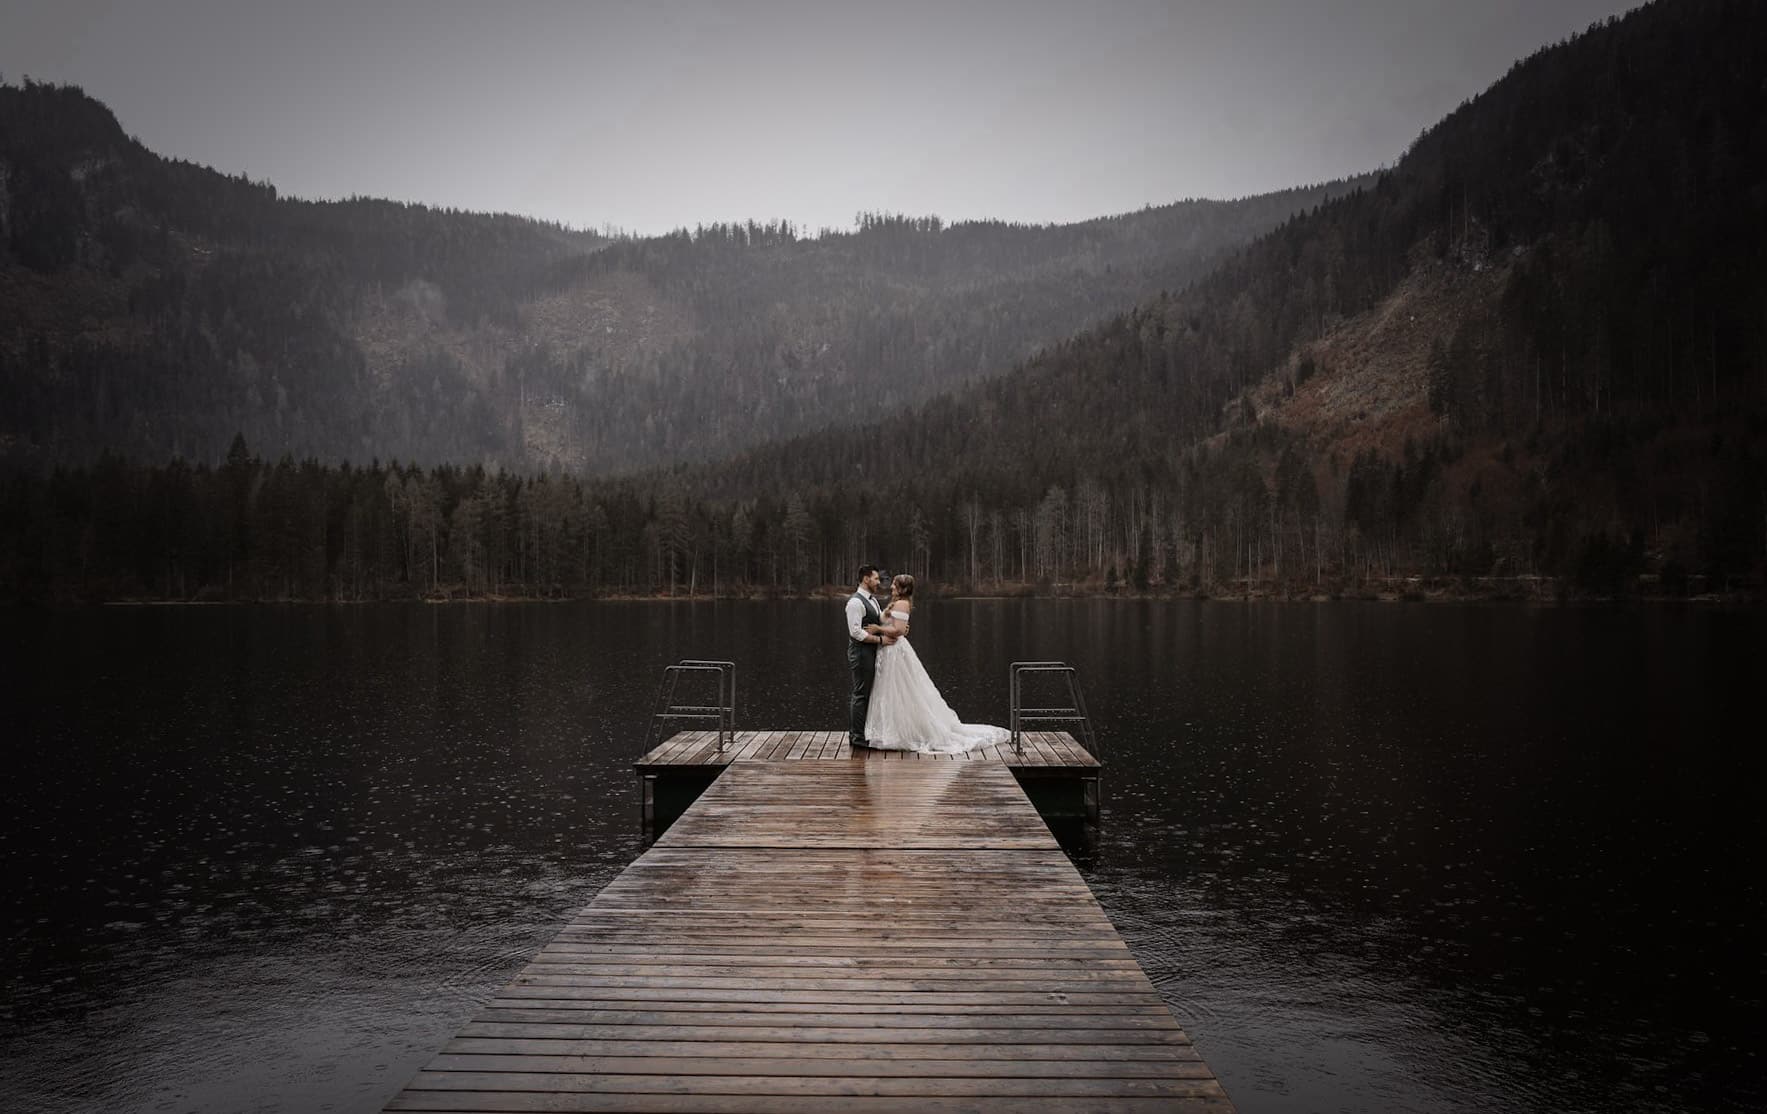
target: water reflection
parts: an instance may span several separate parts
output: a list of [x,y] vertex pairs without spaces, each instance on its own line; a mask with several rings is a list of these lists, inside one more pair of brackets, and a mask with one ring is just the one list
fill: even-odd
[[[916,619],[919,654],[965,720],[1004,722],[1008,661],[1052,657],[1079,665],[1110,761],[1097,843],[1070,850],[1144,965],[1245,1110],[1748,1109],[1764,1102],[1757,1050],[1764,1031],[1761,868],[1752,829],[1767,785],[1756,724],[1764,665],[1762,616],[1718,611],[1051,601],[932,601]],[[839,727],[846,688],[836,603],[113,609],[8,616],[3,709],[17,755],[0,833],[15,880],[8,908],[0,1108],[374,1110],[583,902],[640,850],[634,759],[660,667],[686,655],[738,661],[742,727]]]

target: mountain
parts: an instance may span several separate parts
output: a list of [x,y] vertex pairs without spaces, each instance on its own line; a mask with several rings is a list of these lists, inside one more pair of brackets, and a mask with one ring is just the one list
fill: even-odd
[[[215,596],[366,598],[428,593],[550,594],[796,588],[848,582],[862,560],[925,576],[931,586],[1133,588],[1204,593],[1374,591],[1758,593],[1767,577],[1767,59],[1767,6],[1748,0],[1661,0],[1537,53],[1419,137],[1388,172],[1295,214],[1203,274],[1036,351],[1009,371],[915,404],[889,398],[891,417],[804,433],[721,460],[611,478],[501,472],[474,467],[343,469],[262,459],[237,440],[224,466],[132,467],[115,458],[51,477],[15,474],[0,497],[0,585],[23,597]],[[910,245],[957,245],[974,230],[884,227],[804,245],[726,244],[733,232],[561,254],[545,265],[567,285],[606,273],[690,285],[715,255],[733,269],[749,261],[888,249],[908,268]],[[995,229],[992,250],[1083,231]],[[994,258],[964,264],[938,257],[984,290]]]
[[77,463],[104,449],[145,460],[219,461],[236,432],[261,451],[338,461],[376,458],[606,473],[711,457],[913,403],[1004,369],[1092,322],[1202,274],[1216,259],[1299,210],[1355,187],[1353,181],[1228,202],[1190,201],[1072,225],[1042,227],[862,214],[854,231],[808,237],[784,223],[709,226],[657,238],[612,240],[540,222],[361,199],[326,204],[278,197],[274,187],[157,156],[126,135],[110,110],[75,88],[29,83],[0,87],[0,442],[12,459]]
[[[1636,585],[1641,574],[1673,587],[1760,585],[1767,558],[1767,58],[1767,7],[1744,0],[1662,0],[1536,53],[1421,136],[1379,180],[1287,222],[1187,289],[1163,295],[1039,355],[1014,372],[870,429],[832,432],[757,452],[686,481],[688,490],[711,500],[796,496],[828,523],[874,522],[864,537],[886,562],[950,578],[1131,580],[1199,587],[1373,576],[1556,577],[1605,592]],[[912,508],[880,522],[875,507]],[[852,564],[849,544],[830,565]]]

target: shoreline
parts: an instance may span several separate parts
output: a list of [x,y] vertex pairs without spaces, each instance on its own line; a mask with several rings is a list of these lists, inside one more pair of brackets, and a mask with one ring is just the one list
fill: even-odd
[[[1025,600],[1123,601],[1322,604],[1338,602],[1616,606],[1632,604],[1759,607],[1765,600],[1755,591],[1602,595],[1571,591],[1549,581],[1530,590],[1465,591],[1436,588],[1351,586],[1317,590],[1287,590],[1263,585],[1240,591],[1104,591],[1062,587],[1039,591],[1016,585],[993,591],[924,592],[929,599],[976,602],[1001,602]],[[838,601],[850,594],[850,589],[824,587],[801,592],[756,590],[741,592],[683,594],[618,592],[592,595],[538,596],[499,594],[420,595],[358,599],[323,598],[217,599],[114,598],[110,599],[8,600],[0,605],[12,607],[139,607],[356,606],[386,604],[472,605],[602,603],[663,603],[700,604],[734,602]]]

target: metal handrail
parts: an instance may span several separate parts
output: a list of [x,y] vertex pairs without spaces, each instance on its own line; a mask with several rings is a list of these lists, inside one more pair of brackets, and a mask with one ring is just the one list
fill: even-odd
[[728,700],[721,698],[721,704],[727,704],[730,714],[732,733],[734,729],[734,712],[736,697],[736,667],[733,661],[697,659],[683,659],[678,665],[693,667],[715,666],[728,675]]
[[[661,743],[663,723],[668,719],[715,720],[718,728],[718,748],[721,753],[728,743],[734,741],[735,683],[735,662],[685,659],[677,664],[665,667],[647,736],[645,753]],[[696,673],[716,673],[718,680],[718,703],[714,705],[673,703],[676,687],[683,676]]]
[[[1077,668],[1060,661],[1022,661],[1012,663],[1009,670],[1010,716],[1011,740],[1016,753],[1023,754],[1023,725],[1026,721],[1072,723],[1079,725],[1083,745],[1095,758],[1099,757],[1099,747],[1078,681]],[[1023,707],[1023,675],[1028,673],[1058,673],[1063,675],[1072,705],[1064,707]]]

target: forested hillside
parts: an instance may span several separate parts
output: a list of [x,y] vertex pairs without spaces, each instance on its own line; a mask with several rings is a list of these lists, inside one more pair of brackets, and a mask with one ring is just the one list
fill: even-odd
[[1375,185],[1292,220],[1189,289],[1158,298],[1031,361],[1017,373],[866,431],[807,438],[692,478],[692,491],[738,503],[759,491],[805,502],[842,559],[870,549],[892,564],[949,578],[1126,581],[1221,587],[1250,579],[1295,585],[1387,576],[1555,576],[1602,591],[1633,587],[1643,573],[1671,586],[1759,584],[1767,554],[1767,60],[1767,8],[1737,0],[1680,0],[1654,4],[1534,55],[1422,136]]
[[361,463],[378,459],[604,474],[711,457],[841,421],[862,420],[1011,367],[1044,345],[1202,273],[1221,255],[1352,182],[1230,202],[1191,201],[1070,226],[1037,227],[862,215],[853,230],[808,237],[786,223],[709,226],[662,237],[614,241],[533,221],[369,200],[317,203],[279,198],[273,187],[159,157],[129,138],[108,109],[73,87],[0,85],[0,458],[29,465],[90,462],[102,448],[142,461],[217,465],[236,432],[262,453]]
[[[920,405],[888,399],[892,417],[794,438],[717,463],[616,480],[501,474],[474,469],[348,471],[259,460],[241,443],[224,469],[139,469],[115,462],[48,480],[18,479],[6,495],[7,577],[23,595],[129,594],[359,597],[434,591],[537,593],[811,587],[846,581],[862,559],[952,585],[1045,584],[1219,592],[1260,586],[1300,592],[1421,579],[1500,587],[1546,577],[1590,593],[1759,591],[1767,564],[1767,110],[1767,8],[1747,0],[1662,0],[1536,54],[1428,131],[1378,180],[1292,218],[1209,273],[1033,355],[1014,371]],[[551,264],[579,276],[653,250],[648,281],[694,284],[701,268],[674,264],[666,246],[622,245],[600,256]],[[964,242],[957,230],[867,229],[835,242],[857,253],[869,246]],[[681,239],[680,250],[752,252],[747,248]]]

